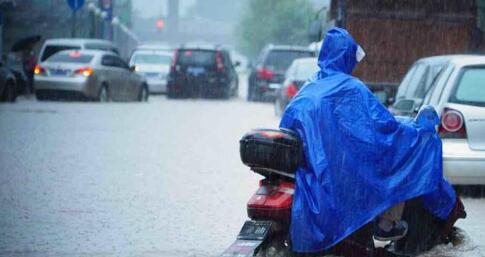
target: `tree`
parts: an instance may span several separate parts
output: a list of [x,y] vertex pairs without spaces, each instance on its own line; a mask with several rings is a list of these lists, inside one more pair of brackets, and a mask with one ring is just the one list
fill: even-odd
[[311,4],[308,0],[248,0],[245,11],[240,20],[238,28],[238,36],[239,46],[244,53],[250,56],[255,56],[263,46],[269,43],[280,44],[308,44],[308,30],[309,24],[315,14]]
[[245,5],[248,0],[199,0],[189,9],[188,13],[188,17],[197,16],[208,19],[220,21],[224,21],[233,22],[234,20],[239,18],[241,6]]

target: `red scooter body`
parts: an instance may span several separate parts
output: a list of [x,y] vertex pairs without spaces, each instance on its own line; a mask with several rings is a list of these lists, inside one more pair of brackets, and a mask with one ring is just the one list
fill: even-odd
[[260,186],[256,193],[251,197],[247,204],[247,209],[248,217],[254,220],[267,220],[276,221],[285,224],[289,224],[291,217],[291,211],[294,189],[294,183],[280,180],[274,181],[264,179],[260,181]]

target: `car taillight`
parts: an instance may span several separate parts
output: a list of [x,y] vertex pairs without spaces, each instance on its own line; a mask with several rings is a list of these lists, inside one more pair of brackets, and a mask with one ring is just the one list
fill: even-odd
[[40,65],[36,65],[34,69],[34,74],[36,75],[40,75],[45,73],[45,69],[41,66]]
[[293,83],[291,83],[285,88],[286,96],[287,94],[288,98],[292,98],[293,97],[297,94],[298,90],[297,86]]
[[176,70],[176,66],[178,59],[178,50],[176,50],[175,49],[174,54],[171,66],[171,70],[174,71]]
[[216,52],[215,58],[216,60],[216,70],[219,72],[224,72],[224,67],[223,60],[221,52]]
[[257,70],[257,76],[261,79],[267,80],[271,80],[274,76],[274,72],[266,68],[261,68]]
[[444,108],[443,114],[441,118],[441,122],[438,130],[442,138],[467,138],[465,125],[463,115],[459,111],[448,108]]
[[82,68],[76,69],[74,72],[75,75],[80,75],[86,77],[87,77],[91,76],[94,72],[94,70],[90,67],[84,67]]

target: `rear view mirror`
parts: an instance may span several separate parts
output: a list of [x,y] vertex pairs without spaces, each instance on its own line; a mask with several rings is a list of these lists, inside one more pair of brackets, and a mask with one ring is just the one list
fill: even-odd
[[136,66],[134,65],[130,66],[129,65],[129,69],[131,72],[135,72],[136,70]]
[[416,104],[415,100],[411,99],[400,99],[393,105],[393,109],[394,109],[401,112],[407,113],[411,113],[415,112],[416,108]]
[[394,104],[395,100],[395,98],[394,97],[390,97],[387,99],[387,103],[385,103],[389,106]]

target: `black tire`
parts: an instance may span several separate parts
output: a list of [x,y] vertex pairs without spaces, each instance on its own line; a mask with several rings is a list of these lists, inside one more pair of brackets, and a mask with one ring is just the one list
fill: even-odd
[[176,98],[176,97],[175,93],[169,90],[167,92],[167,98],[172,99]]
[[236,85],[234,89],[232,91],[231,96],[234,97],[238,97],[239,95],[239,83],[237,79],[236,81]]
[[146,85],[142,85],[139,92],[138,97],[138,101],[141,102],[147,102],[149,97],[149,93],[148,88]]
[[13,81],[7,81],[5,87],[4,95],[3,99],[7,102],[15,102],[17,97],[17,94],[15,84]]
[[175,92],[173,88],[172,90],[170,86],[167,86],[167,98],[172,99],[180,98],[180,93]]
[[250,85],[248,88],[247,99],[247,101],[251,101],[249,102],[255,101],[255,94],[254,90]]
[[247,101],[254,101],[254,85],[253,80],[250,75],[248,80],[247,95]]
[[47,92],[37,91],[35,91],[35,96],[38,101],[44,101],[49,100],[49,96]]
[[220,95],[221,93],[221,98],[224,99],[229,99],[233,93],[230,87],[230,85],[226,85],[228,86],[222,89]]
[[100,89],[98,93],[97,99],[97,102],[110,102],[111,100],[111,98],[108,86],[104,84]]

